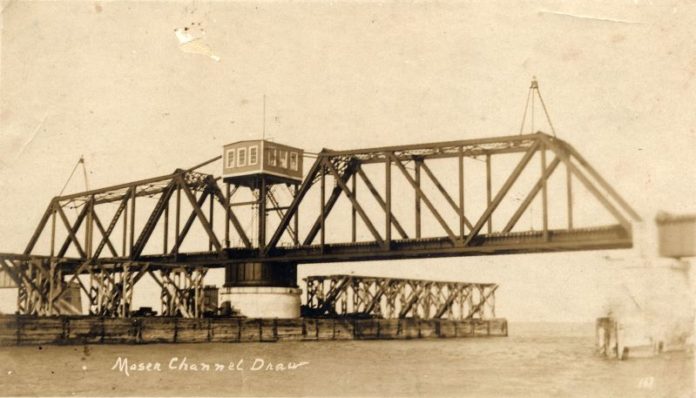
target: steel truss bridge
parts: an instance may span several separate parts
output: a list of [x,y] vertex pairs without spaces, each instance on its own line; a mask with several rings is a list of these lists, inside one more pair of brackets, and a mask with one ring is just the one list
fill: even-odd
[[495,292],[498,285],[490,283],[475,283],[453,282],[346,275],[331,275],[329,276],[312,276],[305,279],[307,287],[307,314],[313,316],[327,316],[331,317],[350,316],[364,316],[386,318],[413,318],[432,319],[445,318],[453,320],[486,319],[495,318]]
[[[220,156],[190,169],[178,169],[168,175],[52,198],[22,254],[0,254],[0,267],[18,287],[18,309],[21,314],[47,315],[77,312],[65,298],[68,285],[77,284],[88,297],[90,314],[128,317],[135,285],[145,276],[151,276],[162,288],[162,304],[165,313],[196,317],[202,314],[202,282],[207,270],[245,264],[261,264],[276,270],[308,263],[424,258],[627,248],[632,246],[631,222],[640,220],[639,216],[580,154],[568,143],[543,133],[342,151],[322,149],[301,184],[285,191],[225,183],[218,177],[198,171],[219,160]],[[581,205],[593,203],[606,211],[611,221],[601,225],[579,225],[575,217],[577,183],[590,195]],[[531,211],[533,202],[540,204],[538,229],[525,229],[519,221]],[[510,194],[525,173],[536,173],[522,197]],[[549,200],[551,181],[563,183],[563,199]],[[512,165],[504,174],[491,172],[499,158]],[[482,177],[464,167],[472,160],[485,167]],[[563,225],[551,225],[549,210],[560,205],[565,214],[554,214],[553,220],[563,220]],[[257,214],[250,226],[246,224],[243,214]],[[480,177],[480,187],[473,187],[473,180]],[[442,169],[451,175],[442,179]],[[250,200],[238,201],[245,194]]]

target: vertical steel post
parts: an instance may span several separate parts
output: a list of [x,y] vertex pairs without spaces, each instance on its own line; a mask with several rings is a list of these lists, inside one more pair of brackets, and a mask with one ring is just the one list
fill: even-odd
[[[415,196],[415,225],[416,239],[421,238],[421,198],[417,193]],[[415,159],[415,184],[418,189],[420,189],[421,181],[421,167],[422,159]]]
[[199,273],[197,270],[192,272],[192,280],[194,295],[194,318],[199,318],[202,314],[202,307],[203,303],[201,291],[199,283],[201,279],[198,279]]
[[389,249],[391,241],[392,223],[391,196],[392,185],[391,180],[391,156],[385,156],[385,213],[385,242],[387,250]]
[[458,185],[459,203],[458,203],[460,211],[459,223],[460,225],[460,236],[463,240],[465,233],[464,192],[464,164],[463,147],[459,147],[458,152],[459,152],[458,161]]
[[[486,158],[486,178],[487,200],[487,207],[490,207],[492,200],[492,183],[491,178],[492,180],[491,171],[491,155],[487,153]],[[492,214],[490,214],[487,223],[488,234],[492,233]]]
[[178,245],[180,234],[180,226],[181,204],[181,186],[177,185],[176,205],[175,212],[175,245],[174,249],[176,254],[178,254],[180,244]]
[[53,313],[54,306],[53,302],[53,298],[55,293],[55,267],[56,263],[52,261],[49,265],[49,285],[48,298],[47,302],[48,306],[47,310],[49,316],[54,314]]
[[[299,245],[299,209],[294,213],[293,219],[293,223],[295,234],[294,239],[294,243],[295,245]],[[294,185],[293,196],[293,201],[296,196],[297,196],[299,188],[297,184]]]
[[[354,206],[351,206],[351,241],[356,243],[357,235],[357,223],[356,214],[357,216],[356,210]],[[357,172],[352,177],[352,183],[351,188],[354,196],[357,200]],[[359,164],[357,167],[360,168]]]
[[320,243],[321,251],[324,252],[325,236],[325,176],[325,166],[322,162],[321,170],[320,171],[321,175],[320,188],[320,221],[321,219],[320,228]]
[[573,211],[572,188],[572,179],[570,166],[566,165],[566,176],[567,198],[567,214],[568,228],[570,231],[573,227]]
[[[84,204],[86,208],[86,218],[84,230],[84,250],[86,258],[90,258],[90,245],[89,238],[90,234],[91,218],[91,208],[90,210],[91,201],[87,200]],[[77,230],[76,235],[77,238]]]
[[127,305],[127,292],[129,275],[129,263],[124,263],[123,268],[121,274],[121,280],[122,288],[120,304],[120,317],[125,318],[129,317]]
[[[210,194],[209,201],[209,219],[208,219],[210,226],[211,230],[215,231],[214,230],[214,196]],[[211,238],[209,238],[209,251],[212,251],[213,246],[213,242]]]
[[167,254],[168,252],[168,246],[169,224],[169,200],[167,200],[164,210],[164,214],[163,237],[163,254]]
[[230,216],[230,206],[231,194],[230,183],[226,183],[225,208],[225,247],[228,248],[230,247],[230,220],[229,222]]
[[51,225],[51,230],[50,251],[50,256],[53,257],[55,253],[55,248],[56,226],[56,212],[55,208],[52,208]]
[[122,256],[124,256],[125,257],[127,253],[126,248],[127,242],[128,220],[129,219],[128,214],[128,205],[127,201],[131,199],[127,199],[126,202],[123,213],[123,226],[122,247]]
[[547,167],[546,162],[546,146],[542,144],[540,148],[541,160],[542,194],[542,203],[543,225],[543,236],[545,241],[549,240],[548,239],[548,199],[547,178],[543,177]]
[[259,249],[263,251],[265,247],[266,229],[266,208],[267,190],[266,181],[265,177],[261,177],[259,190],[258,217],[258,243]]
[[133,189],[131,192],[131,204],[130,225],[129,248],[130,248],[129,253],[132,254],[134,246],[135,224],[135,212],[136,206],[135,208],[136,196],[136,187],[133,187]]
[[89,206],[89,210],[87,214],[87,224],[85,230],[86,235],[85,238],[85,253],[87,258],[92,258],[93,240],[94,218],[94,206],[95,198],[92,194],[87,204]]

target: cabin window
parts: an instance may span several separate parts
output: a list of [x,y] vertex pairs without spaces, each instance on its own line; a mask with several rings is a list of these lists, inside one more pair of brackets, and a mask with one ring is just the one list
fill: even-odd
[[246,166],[246,161],[247,149],[245,148],[241,148],[237,149],[237,166],[240,167]]
[[253,146],[249,147],[249,165],[256,165],[258,161],[257,157],[258,153],[258,146]]
[[290,169],[294,171],[298,171],[298,153],[296,152],[290,152]]
[[276,149],[268,149],[267,152],[267,164],[270,166],[276,166]]
[[279,161],[279,167],[286,169],[288,168],[288,152],[286,151],[281,151],[283,150],[279,151],[279,157],[278,155]]
[[226,151],[226,167],[229,168],[234,168],[235,166],[235,149],[231,149]]

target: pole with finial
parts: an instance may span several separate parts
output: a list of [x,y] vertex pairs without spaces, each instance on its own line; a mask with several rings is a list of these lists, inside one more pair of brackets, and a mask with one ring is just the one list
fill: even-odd
[[266,120],[266,96],[264,92],[263,99],[263,111],[262,134],[262,139],[265,140]]
[[542,97],[539,88],[538,82],[535,76],[533,76],[529,89],[522,121],[520,129],[520,136],[523,132],[525,123],[529,107],[530,97],[532,102],[530,119],[531,125],[531,133],[534,133],[534,95],[538,96],[540,102],[545,115],[550,127],[552,133],[554,137],[556,136],[554,127],[550,118],[549,114]]

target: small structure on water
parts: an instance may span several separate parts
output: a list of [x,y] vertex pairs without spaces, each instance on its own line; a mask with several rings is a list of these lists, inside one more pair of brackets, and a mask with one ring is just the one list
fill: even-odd
[[696,215],[687,215],[677,216],[661,213],[656,218],[656,231],[657,239],[652,239],[656,234],[648,234],[645,246],[658,253],[659,257],[647,252],[643,246],[641,255],[632,261],[627,261],[620,269],[622,282],[616,288],[617,294],[606,316],[598,318],[596,322],[596,345],[600,354],[612,358],[624,359],[657,355],[666,351],[692,349],[694,327],[693,285],[694,272],[688,258],[696,256]]

